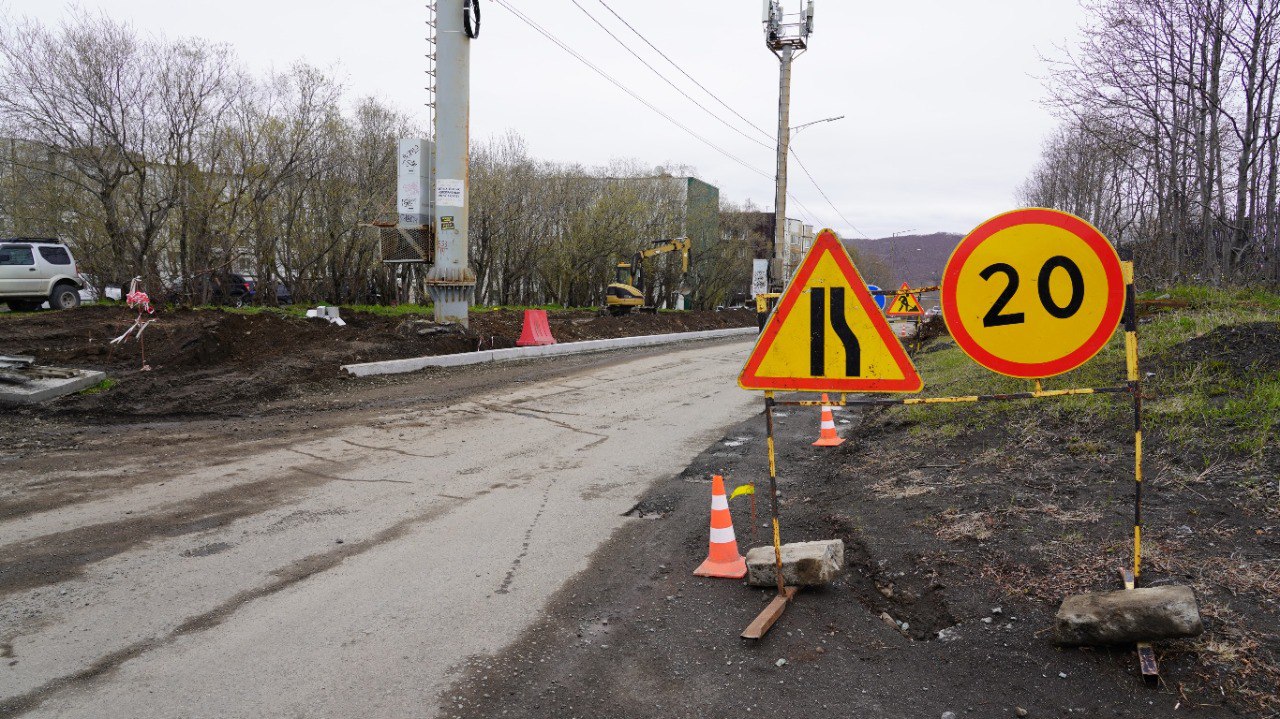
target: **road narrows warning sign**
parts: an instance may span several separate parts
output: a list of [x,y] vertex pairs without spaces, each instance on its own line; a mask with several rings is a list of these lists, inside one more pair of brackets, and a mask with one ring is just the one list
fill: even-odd
[[842,243],[833,231],[824,228],[801,263],[760,336],[738,379],[743,389],[851,392],[920,392],[923,383],[897,337],[882,316]]
[[[886,314],[890,316],[922,316],[924,312],[917,296],[909,293],[895,295],[891,304]],[[900,292],[910,289],[908,282],[903,282],[900,288]]]

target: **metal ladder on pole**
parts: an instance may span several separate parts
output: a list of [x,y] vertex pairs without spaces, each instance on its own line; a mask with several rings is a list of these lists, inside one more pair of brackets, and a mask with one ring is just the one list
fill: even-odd
[[426,87],[428,98],[425,104],[429,109],[429,117],[430,131],[434,141],[434,124],[436,105],[436,75],[437,53],[436,37],[437,33],[437,9],[435,0],[431,0],[426,6],[427,12],[426,24],[428,29],[428,35],[426,39],[428,48],[427,59],[427,69],[428,83]]
[[[426,17],[427,35],[425,39],[427,45],[426,62],[427,83],[425,87],[427,94],[428,122],[427,133],[434,146],[436,105],[437,71],[437,35],[438,31],[437,16],[437,0],[427,0],[426,5]],[[416,265],[406,265],[406,271],[411,274],[406,279],[410,302],[417,302],[416,292],[420,267]],[[431,157],[426,158],[428,165],[428,181],[433,189],[435,182],[435,173],[434,150]]]

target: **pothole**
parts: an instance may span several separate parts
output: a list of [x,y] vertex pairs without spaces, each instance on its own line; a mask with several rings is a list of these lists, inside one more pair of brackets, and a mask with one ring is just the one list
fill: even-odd
[[642,499],[621,515],[627,517],[655,520],[662,519],[674,509],[677,500],[674,496],[661,495],[654,497],[647,497]]
[[868,611],[891,623],[903,634],[915,640],[930,641],[940,639],[939,633],[956,625],[957,621],[949,610],[944,587],[933,575],[921,575],[915,565],[902,570],[885,560],[877,560],[872,557],[864,544],[846,528],[844,540],[847,585],[854,596]]

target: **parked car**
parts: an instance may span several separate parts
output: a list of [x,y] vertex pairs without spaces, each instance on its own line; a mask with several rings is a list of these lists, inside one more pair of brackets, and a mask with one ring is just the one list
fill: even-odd
[[79,306],[81,302],[80,291],[85,285],[80,276],[70,249],[64,242],[50,238],[0,238],[0,302],[5,302],[12,311],[28,311],[38,309],[46,302],[54,309],[66,309]]
[[228,304],[238,307],[251,303],[256,295],[256,281],[253,276],[237,273],[227,273],[214,276],[211,281],[211,299],[216,304]]
[[287,286],[282,282],[276,282],[276,300],[279,305],[293,305],[293,297]]

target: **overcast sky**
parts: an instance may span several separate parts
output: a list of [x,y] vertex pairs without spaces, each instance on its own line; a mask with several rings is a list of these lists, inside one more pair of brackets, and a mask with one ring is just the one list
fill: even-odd
[[[1057,123],[1042,106],[1042,56],[1075,39],[1082,14],[1076,0],[916,0],[909,2],[818,0],[811,49],[794,63],[791,125],[843,114],[844,120],[807,127],[794,138],[792,146],[852,228],[837,214],[793,161],[790,188],[808,212],[791,201],[788,214],[855,236],[877,237],[904,230],[966,232],[987,217],[1013,207],[1016,189],[1035,163],[1042,141]],[[720,187],[723,198],[772,208],[774,152],[733,132],[673,90],[601,30],[570,0],[506,0],[623,83],[704,137],[768,176],[754,173],[696,139],[619,90],[494,2],[483,0],[483,33],[473,45],[471,132],[476,140],[511,129],[523,135],[538,158],[595,165],[622,158],[650,165],[677,164],[695,167],[698,176]],[[335,72],[352,95],[374,95],[418,116],[425,126],[424,0],[221,0],[205,3],[164,0],[0,0],[0,8],[54,24],[78,9],[106,12],[146,32],[173,36],[199,36],[231,44],[251,68],[264,72],[302,59]],[[741,114],[772,135],[776,128],[778,62],[764,45],[759,0],[604,0],[667,55]],[[577,1],[698,101],[768,145],[773,143],[697,89],[609,14],[599,0]],[[784,8],[798,12],[801,0],[784,0]]]

